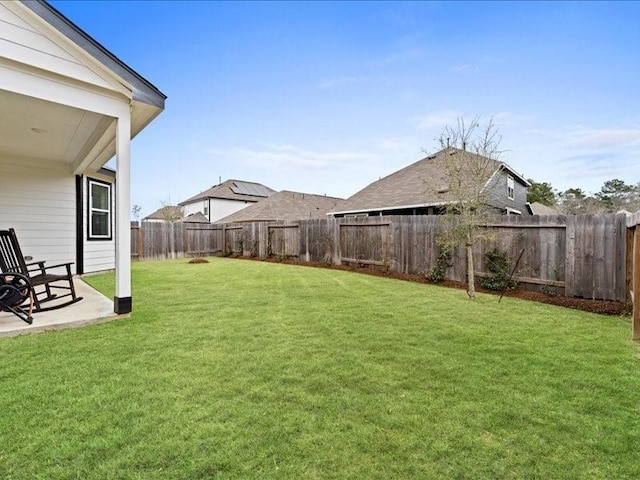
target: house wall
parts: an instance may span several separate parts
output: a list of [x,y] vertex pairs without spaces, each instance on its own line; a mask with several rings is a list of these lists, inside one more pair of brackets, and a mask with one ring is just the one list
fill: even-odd
[[31,256],[35,260],[44,260],[53,264],[69,262],[75,262],[76,246],[76,214],[75,177],[69,173],[69,166],[55,162],[37,162],[25,159],[0,157],[0,229],[15,228],[24,256]]
[[[36,260],[46,260],[48,264],[55,264],[73,262],[72,272],[77,273],[78,263],[76,257],[77,248],[76,237],[77,214],[76,203],[76,177],[69,173],[68,165],[56,162],[42,162],[24,159],[0,157],[0,229],[15,228],[24,256],[29,256]],[[115,240],[87,241],[87,176],[82,176],[83,194],[82,198],[83,228],[84,273],[88,273],[115,268]],[[95,174],[91,178],[112,183],[113,177]],[[115,212],[115,191],[112,190],[112,211]]]
[[500,169],[490,180],[486,188],[489,193],[489,204],[500,209],[502,214],[506,208],[511,208],[519,211],[524,215],[528,215],[528,211],[526,205],[527,187],[518,181],[516,177],[511,175],[514,180],[514,198],[512,200],[507,197],[507,178],[510,172]]
[[[96,174],[82,175],[82,187],[83,191],[82,198],[83,238],[84,266],[83,273],[89,273],[113,269],[115,268],[115,182],[113,177],[105,175]],[[109,240],[88,240],[88,180],[93,179],[112,184],[111,197],[112,221],[112,238]]]
[[184,215],[185,216],[199,212],[204,214],[205,210],[205,205],[207,204],[207,200],[200,200],[184,205],[182,205],[183,209]]
[[256,202],[254,202],[235,200],[210,198],[212,199],[201,200],[184,205],[184,215],[187,216],[199,212],[205,213],[205,207],[210,201],[210,211],[208,215],[204,215],[213,223]]

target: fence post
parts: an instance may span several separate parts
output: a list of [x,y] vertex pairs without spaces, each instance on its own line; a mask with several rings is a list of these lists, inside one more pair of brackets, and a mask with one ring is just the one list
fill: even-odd
[[144,249],[143,228],[143,223],[141,222],[138,229],[138,259],[140,260],[144,258],[143,249]]
[[333,257],[333,264],[337,265],[341,265],[342,261],[341,260],[341,240],[340,225],[342,220],[338,218],[334,218],[332,222],[334,242]]
[[566,217],[565,264],[565,297],[573,297],[576,291],[575,284],[575,242],[576,222],[576,218],[573,214]]
[[633,263],[633,291],[632,295],[633,299],[633,329],[632,336],[634,340],[640,340],[640,225],[636,225],[634,229]]

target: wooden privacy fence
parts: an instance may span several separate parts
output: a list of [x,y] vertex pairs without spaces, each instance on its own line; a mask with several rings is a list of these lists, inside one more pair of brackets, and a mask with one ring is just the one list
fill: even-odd
[[628,281],[628,286],[633,303],[632,335],[634,340],[640,340],[640,211],[627,218],[627,255],[628,259],[626,272]]
[[[436,263],[440,251],[436,236],[445,228],[442,216],[390,216],[386,217],[313,219],[290,222],[259,222],[240,224],[191,225],[187,224],[144,223],[139,227],[132,227],[132,254],[134,258],[179,258],[185,256],[224,255],[241,255],[251,257],[293,258],[301,261],[340,264],[366,265],[409,274],[426,274]],[[570,216],[512,216],[496,217],[491,224],[484,226],[492,232],[491,238],[474,245],[474,264],[478,277],[488,276],[487,253],[495,248],[506,253],[513,263],[522,254],[514,278],[526,288],[543,290],[560,295],[597,299],[625,301],[629,291],[630,274],[626,261],[630,254],[627,249],[627,219],[625,215],[603,214]],[[462,247],[453,254],[453,266],[446,270],[446,279],[466,282],[466,257]]]
[[217,255],[223,253],[222,247],[223,243],[222,238],[223,231],[221,226],[205,224],[172,223],[158,222],[143,222],[139,225],[131,225],[131,251],[132,259],[160,259],[181,258],[185,256],[204,256]]

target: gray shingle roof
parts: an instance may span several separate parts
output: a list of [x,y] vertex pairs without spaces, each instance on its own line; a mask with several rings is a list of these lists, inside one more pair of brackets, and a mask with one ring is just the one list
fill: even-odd
[[179,222],[188,223],[206,223],[206,224],[210,223],[208,219],[206,218],[202,212],[197,212],[182,218]]
[[538,202],[531,203],[527,202],[527,206],[529,210],[532,215],[556,215],[560,213],[559,211],[553,208],[547,206]]
[[326,218],[327,212],[340,208],[344,200],[339,198],[283,190],[267,198],[234,213],[218,221],[220,223],[259,221],[296,220],[314,218]]
[[[330,213],[345,213],[391,209],[403,207],[411,207],[447,204],[456,200],[448,189],[444,166],[449,156],[459,154],[461,150],[450,148],[438,152],[422,159],[381,179],[370,184],[349,198],[336,210]],[[512,173],[520,181],[527,185],[529,184],[523,177],[506,164],[486,157],[482,157],[496,171],[500,168],[505,168]]]
[[[276,191],[259,183],[240,180],[229,179],[222,183],[214,186],[186,200],[179,203],[179,205],[185,205],[197,201],[209,198],[213,198],[257,202],[266,198],[276,193]],[[237,192],[250,192],[253,194],[241,193]]]

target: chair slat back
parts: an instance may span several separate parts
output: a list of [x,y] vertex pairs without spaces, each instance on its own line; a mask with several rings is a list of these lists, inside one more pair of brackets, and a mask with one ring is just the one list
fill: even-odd
[[13,272],[17,273],[21,273],[28,276],[28,272],[14,229],[10,228],[9,230],[0,230],[0,268],[3,273]]

